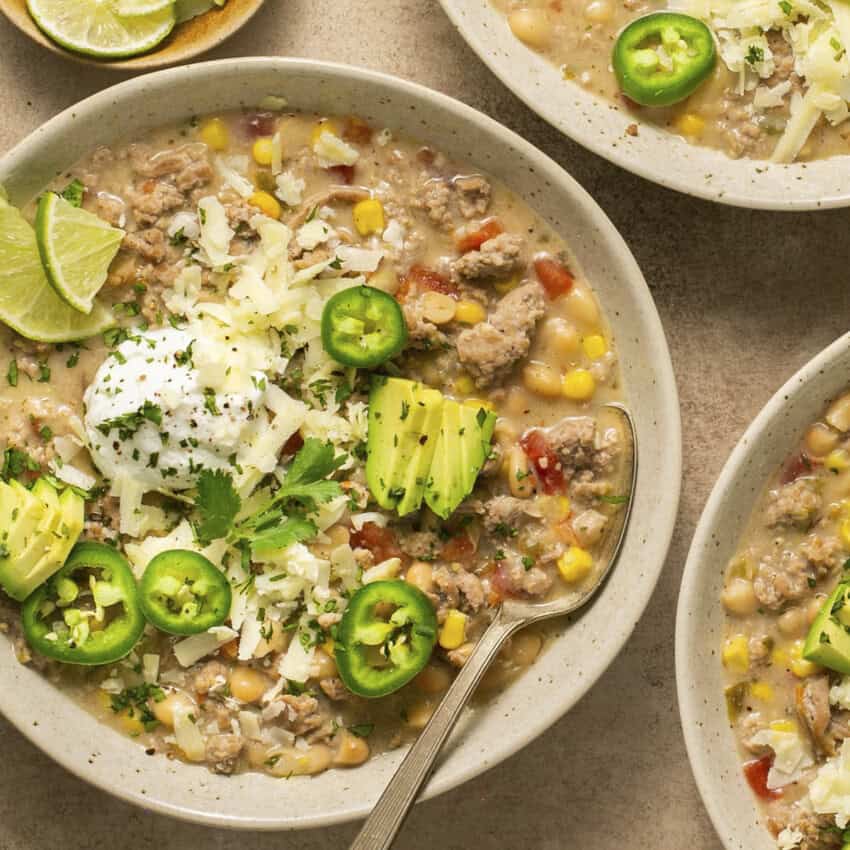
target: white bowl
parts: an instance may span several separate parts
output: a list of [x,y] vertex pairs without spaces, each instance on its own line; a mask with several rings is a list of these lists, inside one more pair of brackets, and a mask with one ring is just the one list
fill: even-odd
[[847,387],[850,371],[850,334],[845,334],[809,362],[774,395],[746,431],[726,463],[706,505],[694,536],[683,576],[677,611],[676,634],[676,676],[681,720],[690,761],[702,798],[716,829],[727,850],[775,850],[775,842],[760,822],[756,799],[743,775],[734,737],[728,721],[719,651],[725,614],[719,601],[726,565],[735,552],[756,501],[771,476],[793,448],[808,424],[818,417],[828,401]]
[[[497,176],[515,189],[565,237],[595,288],[612,324],[621,358],[625,387],[637,425],[641,456],[637,495],[628,537],[617,569],[592,606],[558,639],[524,678],[462,724],[426,792],[431,795],[446,791],[509,756],[551,725],[587,691],[623,647],[647,603],[661,571],[677,511],[681,465],[680,428],[678,400],[665,337],[645,281],[623,240],[591,198],[551,160],[491,119],[451,99],[408,82],[354,68],[308,61],[263,58],[230,60],[182,67],[131,80],[98,94],[52,119],[0,160],[0,178],[15,203],[26,202],[57,174],[97,144],[135,137],[156,126],[217,110],[256,105],[267,94],[285,95],[291,107],[327,113],[358,113],[374,125],[404,132]],[[17,663],[8,644],[0,642],[0,710],[29,738],[68,769],[104,789],[147,808],[201,823],[256,829],[317,827],[366,815],[400,761],[401,751],[376,758],[354,771],[332,771],[311,779],[278,780],[256,773],[224,778],[182,763],[149,757],[132,741],[99,725],[35,672]]]
[[[850,170],[847,156],[781,166],[760,160],[730,159],[719,151],[686,143],[683,139],[640,120],[632,114],[605,99],[593,95],[576,83],[563,80],[560,69],[527,47],[512,34],[504,16],[486,0],[441,0],[443,7],[463,37],[502,82],[538,114],[575,141],[617,165],[668,188],[713,201],[750,208],[781,210],[820,209],[850,205]],[[639,124],[639,135],[631,136],[625,130],[631,123]]]

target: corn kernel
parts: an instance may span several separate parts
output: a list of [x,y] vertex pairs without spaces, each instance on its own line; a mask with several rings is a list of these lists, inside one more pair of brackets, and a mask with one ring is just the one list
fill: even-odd
[[558,560],[558,568],[562,578],[568,583],[577,583],[587,578],[593,568],[593,558],[589,552],[577,546],[571,546]]
[[840,526],[840,536],[842,542],[846,548],[850,548],[850,519],[844,519]]
[[594,334],[583,338],[582,345],[585,353],[588,358],[595,360],[604,356],[608,349],[604,337],[598,334]]
[[324,132],[328,132],[338,136],[340,132],[338,124],[332,120],[322,120],[315,125],[311,133],[311,145],[315,145]]
[[770,729],[777,732],[793,733],[797,731],[797,726],[792,720],[777,720],[770,723]]
[[471,397],[466,399],[465,399],[463,403],[468,406],[476,408],[483,408],[494,413],[495,407],[493,403],[489,401],[475,397]]
[[132,714],[125,712],[120,715],[120,724],[123,730],[130,735],[135,737],[142,734],[146,729],[136,713]]
[[496,292],[502,295],[506,294],[519,286],[522,279],[522,275],[515,275],[505,280],[496,282],[492,285]]
[[321,643],[321,648],[325,654],[331,658],[334,658],[335,644],[334,640],[332,638],[328,638],[322,645]]
[[771,652],[771,665],[778,667],[785,667],[789,662],[789,656],[786,650],[778,647]]
[[454,383],[454,391],[458,394],[467,396],[475,390],[475,384],[470,376],[463,374],[456,379]]
[[681,134],[693,137],[701,135],[705,126],[705,120],[696,114],[690,113],[686,113],[678,118],[676,122],[676,127]]
[[753,697],[763,702],[773,701],[774,693],[772,686],[766,682],[755,682],[750,685],[750,692]]
[[801,639],[793,643],[789,654],[791,659],[790,668],[794,675],[801,679],[815,675],[821,671],[820,665],[803,658],[802,654],[804,643]]
[[563,519],[567,518],[571,512],[571,503],[569,498],[565,496],[558,496],[556,500],[557,511],[560,518]]
[[378,199],[367,199],[357,203],[353,209],[354,224],[359,234],[365,236],[372,234],[382,233],[386,226],[383,205]]
[[736,635],[735,637],[728,639],[724,645],[722,652],[723,665],[734,672],[745,673],[749,668],[749,652],[748,641],[745,635]]
[[472,325],[482,322],[486,317],[486,310],[478,301],[460,301],[457,306],[455,313],[455,319],[459,322]]
[[248,203],[258,208],[262,213],[271,218],[275,219],[279,219],[281,214],[281,205],[270,193],[263,191],[256,191],[248,199]]
[[564,394],[567,398],[578,401],[585,401],[590,399],[595,393],[596,383],[592,375],[587,369],[577,368],[569,371],[564,377],[562,385]]
[[252,147],[252,154],[256,163],[262,166],[271,166],[274,153],[272,139],[269,137],[261,137],[256,140]]
[[450,609],[447,613],[439,635],[439,643],[442,648],[449,650],[456,649],[464,643],[465,635],[467,616],[461,612],[455,609]]
[[846,450],[841,449],[837,449],[829,453],[825,461],[826,468],[835,473],[843,471],[850,468],[850,456]]
[[217,151],[225,151],[229,145],[229,131],[227,126],[223,120],[219,118],[213,118],[203,123],[199,132],[200,139],[211,149]]

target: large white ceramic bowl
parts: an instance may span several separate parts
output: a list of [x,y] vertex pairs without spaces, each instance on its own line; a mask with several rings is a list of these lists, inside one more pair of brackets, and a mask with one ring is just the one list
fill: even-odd
[[[444,8],[463,37],[504,84],[547,121],[580,144],[616,164],[665,187],[710,200],[742,207],[778,210],[820,209],[850,205],[850,161],[847,156],[790,165],[778,165],[759,160],[731,159],[719,151],[693,145],[650,124],[640,122],[632,114],[570,82],[564,80],[558,68],[514,38],[503,15],[495,10],[488,0],[440,0]],[[629,135],[625,128],[634,123],[640,124],[638,136]]]
[[724,618],[720,597],[726,565],[735,552],[756,501],[771,474],[779,467],[809,424],[821,413],[827,402],[846,388],[850,379],[850,334],[845,334],[809,362],[776,393],[746,431],[726,463],[706,505],[694,537],[683,576],[677,612],[676,635],[676,673],[681,720],[691,764],[701,795],[714,825],[727,850],[775,850],[776,844],[759,820],[756,800],[743,775],[734,737],[727,718],[722,670],[719,654]]
[[[131,80],[92,97],[51,120],[0,160],[0,178],[14,202],[25,203],[55,175],[95,145],[138,136],[156,126],[212,111],[256,105],[267,94],[283,95],[293,109],[361,115],[374,125],[409,134],[499,177],[526,199],[564,235],[598,293],[614,329],[627,394],[636,420],[641,458],[632,522],[618,568],[594,602],[550,648],[529,673],[486,708],[476,710],[460,727],[426,793],[441,793],[506,758],[551,725],[591,687],[628,639],[651,594],[664,562],[677,510],[681,465],[679,405],[666,341],[650,293],[629,250],[608,219],[585,192],[551,160],[489,118],[449,98],[401,80],[353,68],[315,62],[264,58],[231,60],[184,67]],[[398,765],[401,751],[377,758],[354,771],[331,771],[314,778],[283,781],[255,773],[225,778],[185,764],[147,756],[135,743],[101,726],[33,671],[16,663],[10,646],[0,637],[0,710],[28,737],[61,764],[100,787],[147,808],[206,824],[257,829],[284,829],[325,825],[366,815]]]

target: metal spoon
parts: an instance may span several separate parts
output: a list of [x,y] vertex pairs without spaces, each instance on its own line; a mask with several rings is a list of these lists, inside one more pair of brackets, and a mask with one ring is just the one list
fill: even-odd
[[588,602],[601,585],[615,563],[624,539],[631,511],[637,474],[637,447],[634,423],[626,408],[615,402],[603,406],[614,413],[623,425],[620,430],[625,446],[622,455],[622,480],[629,483],[629,498],[623,510],[615,515],[614,526],[610,528],[599,561],[602,565],[591,583],[546,603],[528,603],[511,599],[503,603],[417,740],[413,745],[351,846],[349,850],[389,850],[408,813],[433,769],[435,761],[467,702],[507,638],[519,630],[533,623],[574,612]]

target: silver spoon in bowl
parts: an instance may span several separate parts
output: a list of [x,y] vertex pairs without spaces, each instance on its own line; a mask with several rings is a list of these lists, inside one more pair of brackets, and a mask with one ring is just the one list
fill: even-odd
[[599,566],[589,583],[548,602],[532,603],[509,599],[502,604],[422,732],[411,748],[372,811],[354,842],[350,846],[350,850],[389,850],[409,811],[431,773],[438,755],[482,677],[508,638],[519,630],[533,623],[572,613],[584,605],[594,596],[615,563],[623,543],[631,512],[637,475],[637,447],[635,427],[630,414],[624,406],[613,402],[602,406],[606,410],[610,410],[620,422],[619,430],[623,439],[624,448],[621,461],[621,480],[629,483],[628,498],[623,510],[615,514],[614,524],[606,535],[606,542],[598,559]]

